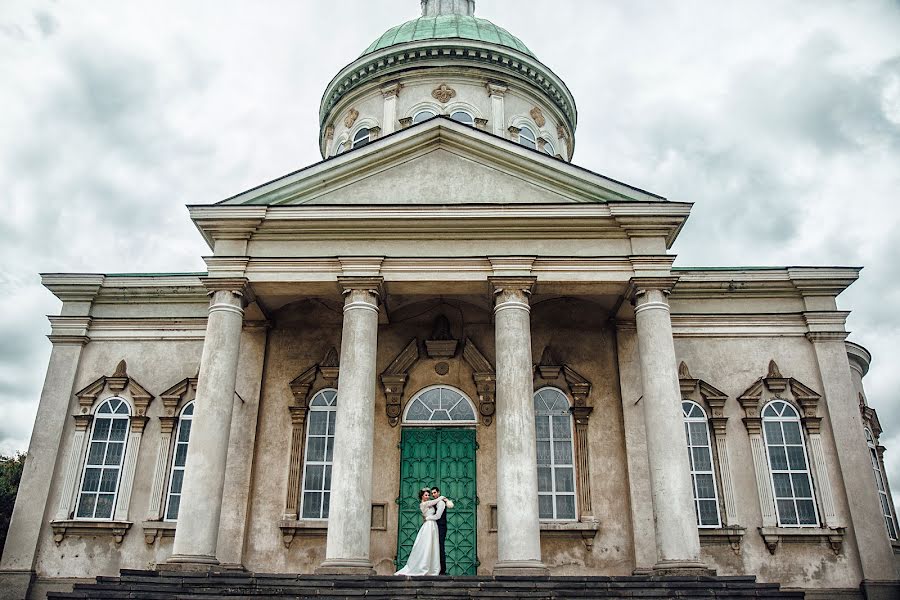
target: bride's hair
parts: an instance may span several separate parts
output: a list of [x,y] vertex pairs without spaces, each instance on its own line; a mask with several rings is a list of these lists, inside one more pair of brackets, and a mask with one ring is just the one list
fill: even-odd
[[423,497],[426,493],[430,495],[430,490],[426,488],[424,488],[419,491],[417,495],[417,499],[421,502]]

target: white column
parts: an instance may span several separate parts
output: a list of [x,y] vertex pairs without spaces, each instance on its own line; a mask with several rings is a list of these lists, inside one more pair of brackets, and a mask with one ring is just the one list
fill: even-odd
[[329,517],[326,547],[326,558],[316,572],[324,574],[375,574],[370,557],[370,541],[373,452],[374,446],[374,409],[376,386],[376,364],[380,278],[340,278],[344,287],[345,299],[341,346]]
[[632,280],[643,392],[642,401],[647,441],[653,509],[656,528],[657,562],[654,569],[662,571],[685,569],[705,569],[700,560],[700,543],[693,501],[687,445],[682,424],[681,398],[667,293],[674,281],[666,279],[657,281]]
[[[856,539],[864,580],[883,581],[897,578],[894,556],[887,536],[868,448],[864,435],[864,427],[859,409],[858,394],[853,383],[846,348],[842,313],[825,313],[826,317],[834,314],[835,321],[827,328],[831,330],[807,334],[814,348],[823,387],[822,392],[826,401],[819,404],[819,408],[826,413],[835,443],[839,471],[845,487],[853,534]],[[826,477],[824,482],[821,475],[826,472],[818,427],[813,431],[808,428],[817,478],[817,488],[830,484]],[[806,313],[808,323],[822,320],[822,313]],[[818,489],[820,500],[824,502],[822,490]],[[830,508],[823,505],[823,512]]]
[[491,129],[494,134],[501,137],[506,137],[505,115],[504,96],[508,88],[499,84],[488,83],[487,88],[491,101],[491,117],[492,125]]
[[498,516],[498,561],[494,568],[494,575],[545,575],[549,572],[541,561],[540,528],[538,502],[533,373],[529,297],[534,278],[490,278],[495,290],[496,413]]
[[381,89],[384,101],[383,119],[382,124],[381,131],[383,135],[388,135],[394,132],[398,124],[397,102],[401,85],[397,83],[388,87]]
[[186,464],[178,522],[170,563],[218,564],[216,554],[234,396],[243,319],[243,288],[246,284],[245,280],[216,282],[207,280],[207,287],[213,289],[195,400],[195,410]]

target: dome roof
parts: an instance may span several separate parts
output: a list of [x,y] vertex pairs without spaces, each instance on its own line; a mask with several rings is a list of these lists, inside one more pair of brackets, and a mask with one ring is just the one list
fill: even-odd
[[442,14],[435,16],[425,16],[412,20],[390,29],[371,44],[361,56],[365,56],[382,49],[395,45],[424,40],[441,39],[463,39],[489,43],[510,48],[534,58],[536,58],[522,41],[502,28],[485,19],[459,14]]

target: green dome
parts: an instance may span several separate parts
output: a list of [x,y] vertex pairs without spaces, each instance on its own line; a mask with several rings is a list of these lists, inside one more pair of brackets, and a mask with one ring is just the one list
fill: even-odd
[[518,38],[487,20],[458,14],[444,14],[439,16],[423,17],[412,20],[388,30],[366,49],[363,56],[394,45],[418,41],[438,39],[465,39],[505,46],[532,57],[536,58],[526,46]]

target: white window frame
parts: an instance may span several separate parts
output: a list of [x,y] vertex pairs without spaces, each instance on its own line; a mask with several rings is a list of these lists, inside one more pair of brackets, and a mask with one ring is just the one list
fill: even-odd
[[[362,147],[370,143],[371,127],[366,125],[361,127],[354,132],[350,139],[351,149],[355,149],[359,147]],[[365,136],[359,137],[362,132],[365,132]]]
[[870,430],[866,427],[865,434],[868,448],[876,481],[876,487],[878,492],[881,509],[885,523],[887,535],[891,541],[898,541],[898,536],[897,524],[887,487],[887,481],[882,471],[876,443]]
[[[448,117],[452,120],[466,126],[475,127],[475,117],[470,111],[460,108],[454,108],[452,111],[448,112]],[[454,115],[458,113],[461,113],[466,115],[471,121],[471,123],[466,123],[453,118],[453,114]]]
[[[330,434],[328,425],[336,420],[337,412],[337,388],[324,388],[315,393],[309,403],[306,424],[306,431],[304,447],[304,457],[303,472],[301,482],[299,515],[303,521],[314,521],[327,522],[328,516],[322,516],[325,496],[329,495],[329,514],[330,512],[330,478],[328,478],[329,484],[325,485],[326,478],[325,474],[329,468],[333,468],[334,428]],[[325,434],[312,436],[325,439],[323,460],[309,461],[309,445],[311,434],[310,426],[312,414],[318,412],[330,413],[325,422]],[[307,490],[306,479],[309,466],[323,466],[322,489]],[[322,494],[319,508],[318,517],[304,517],[304,508],[307,492]],[[335,393],[332,400],[328,406],[315,406],[315,399],[328,393]],[[328,442],[330,438],[332,445],[332,459],[328,461]]]
[[543,152],[554,158],[556,154],[553,143],[545,137],[540,138],[545,142]]
[[[113,521],[116,513],[129,438],[131,433],[131,418],[133,411],[131,404],[125,398],[118,396],[113,396],[98,403],[93,412],[93,418],[87,443],[87,450],[84,457],[77,493],[77,498],[74,513],[74,519],[80,521]],[[115,420],[126,420],[126,427],[123,439],[118,443],[122,443],[118,463],[115,467],[117,471],[110,514],[108,517],[96,517],[97,501],[101,495],[110,493],[100,491],[104,472],[110,465],[105,464],[110,441],[109,437]],[[98,465],[90,465],[91,445],[101,440],[94,440],[94,436],[98,423],[102,420],[110,420],[110,426],[105,437],[102,464]],[[93,492],[85,492],[83,488],[88,468],[100,468],[100,476],[97,491]],[[94,495],[94,506],[91,517],[79,516],[84,493]],[[99,416],[101,408],[109,404],[112,412]],[[124,414],[115,412],[123,404],[128,411]],[[122,404],[112,409],[112,401],[118,401]]]
[[[424,107],[415,111],[412,117],[412,124],[417,124],[440,115],[436,110],[430,107]],[[420,120],[418,120],[420,115],[426,114],[431,115]]]
[[[698,403],[689,399],[682,399],[682,408],[684,427],[689,456],[689,462],[692,485],[692,490],[698,527],[702,528],[716,529],[722,527],[722,522],[718,484],[718,479],[716,475],[716,466],[713,453],[712,438],[710,431],[707,411]],[[701,524],[700,500],[713,500],[716,508],[716,524]],[[712,498],[698,498],[697,487],[697,475],[711,475],[714,494]],[[703,445],[694,444],[693,437],[690,433],[690,423],[702,423],[707,442]],[[698,470],[695,465],[694,456],[694,449],[705,449],[710,467],[708,471],[704,470]],[[686,403],[699,410],[702,416],[690,416],[685,407]]]
[[[519,141],[518,143],[524,147],[531,149],[536,150],[538,149],[537,140],[539,136],[535,132],[529,125],[523,124],[519,126]],[[531,146],[522,143],[523,138],[527,139],[534,144]],[[526,138],[523,134],[527,131],[531,136]]]
[[[769,483],[772,491],[775,507],[775,512],[778,526],[785,528],[817,528],[821,526],[821,516],[817,500],[816,490],[806,443],[806,437],[800,417],[800,413],[792,403],[782,398],[774,398],[765,404],[760,412],[762,424],[762,432],[769,474]],[[791,422],[796,423],[799,431],[804,461],[806,466],[805,470],[797,470],[791,469],[787,452],[788,444],[783,440],[783,444],[770,444],[766,424],[772,422],[780,423]],[[788,499],[793,501],[798,523],[783,523],[778,503],[779,499],[775,483],[775,474],[787,474],[791,480],[792,497]],[[816,517],[815,523],[799,523],[800,517],[797,507],[797,499],[804,500],[811,500]],[[794,491],[793,474],[806,474],[810,491],[810,497],[798,497]],[[775,469],[773,465],[770,446],[780,446],[785,447],[787,469]],[[775,403],[783,403],[791,410],[791,416],[765,416],[766,410]],[[784,435],[784,426],[780,425],[782,436]]]
[[[169,518],[170,503],[175,495],[179,497],[179,513],[180,511],[180,500],[183,492],[184,478],[184,472],[186,468],[187,452],[191,434],[193,430],[192,424],[195,411],[194,401],[192,400],[184,405],[181,410],[179,415],[179,419],[174,432],[172,449],[171,466],[168,481],[166,499],[164,506],[163,520],[167,522],[177,522],[177,516],[173,519]],[[176,471],[182,472],[182,489],[176,495],[172,491],[172,485]],[[185,464],[180,466],[176,465],[176,459],[178,452],[179,446],[185,446]],[[180,441],[182,428],[185,423],[191,423],[187,441]],[[191,414],[185,414],[189,406],[191,409]]]
[[[546,391],[558,394],[566,403],[567,408],[566,413],[569,425],[569,440],[571,463],[567,464],[557,464],[555,447],[556,443],[564,440],[555,440],[553,433],[553,417],[564,415],[546,411],[542,415],[535,405],[535,420],[542,418],[548,418],[548,439],[541,439],[537,437],[537,424],[535,429],[536,444],[541,441],[550,443],[550,465],[538,465],[539,468],[549,466],[551,473],[551,492],[539,492],[539,496],[550,496],[552,500],[553,516],[549,518],[539,518],[543,522],[577,522],[579,518],[578,496],[577,489],[577,477],[575,461],[574,432],[574,424],[571,413],[572,404],[567,394],[557,387],[547,386],[535,390],[533,397],[534,403],[538,395]],[[570,468],[572,475],[572,492],[561,492],[556,490],[556,471],[562,468]],[[557,501],[558,496],[571,496],[573,500],[574,516],[570,518],[562,518],[557,516]]]
[[[440,384],[436,384],[422,389],[415,393],[406,405],[403,412],[402,420],[403,424],[408,425],[431,427],[440,426],[457,426],[470,427],[477,424],[478,412],[472,400],[462,391],[452,386]],[[433,390],[447,390],[459,395],[461,398],[450,410],[460,402],[466,402],[472,413],[472,419],[440,420],[418,420],[410,420],[409,413],[416,401],[419,401],[421,396]]]

